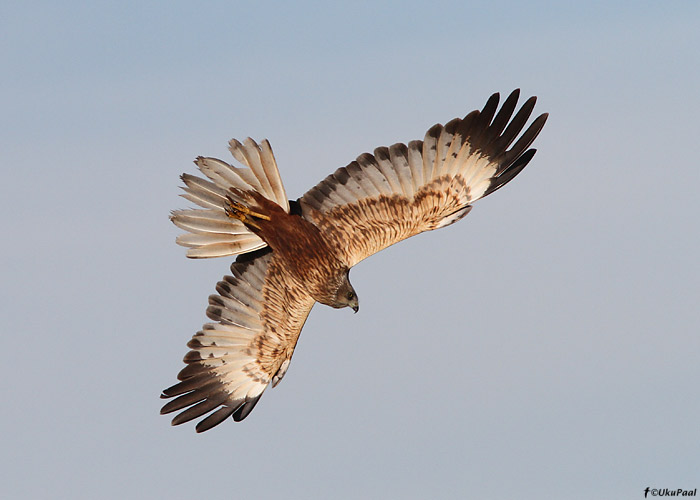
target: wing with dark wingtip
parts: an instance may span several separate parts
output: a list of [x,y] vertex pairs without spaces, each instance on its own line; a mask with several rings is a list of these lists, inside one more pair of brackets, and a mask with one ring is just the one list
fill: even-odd
[[342,254],[348,267],[397,242],[425,231],[447,226],[463,218],[471,210],[471,204],[495,191],[510,181],[525,167],[535,154],[535,149],[528,149],[544,125],[548,114],[539,115],[523,133],[537,99],[531,96],[514,115],[519,94],[517,89],[504,102],[498,111],[499,94],[492,95],[482,110],[472,112],[462,119],[453,119],[445,125],[435,125],[427,131],[424,140],[374,149],[374,154],[365,153],[347,166],[339,169],[305,194],[299,201],[303,216],[324,230]]
[[163,391],[162,398],[174,398],[161,409],[162,414],[180,411],[171,422],[176,425],[205,416],[196,426],[197,432],[203,432],[217,425],[230,416],[237,421],[243,420],[252,410],[268,385],[276,386],[286,372],[303,325],[315,301],[291,279],[275,255],[267,248],[240,258],[231,266],[232,276],[226,276],[217,285],[217,295],[210,296],[207,314],[216,323],[206,323],[188,344],[191,349],[183,359],[187,365],[178,375],[180,382]]

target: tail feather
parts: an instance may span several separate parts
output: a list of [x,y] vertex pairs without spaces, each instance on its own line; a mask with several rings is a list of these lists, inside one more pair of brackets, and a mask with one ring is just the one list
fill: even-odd
[[254,189],[255,190],[262,190],[260,184],[252,185],[242,177],[240,170],[218,159],[205,157],[198,157],[195,162],[199,169],[203,173],[218,186],[222,187],[225,191],[231,188],[236,188],[242,190]]
[[249,167],[260,183],[263,188],[262,192],[274,198],[274,193],[266,172],[262,164],[260,147],[251,138],[247,138],[243,144],[243,152]]
[[172,222],[180,228],[195,234],[210,233],[223,233],[232,235],[243,234],[248,234],[247,228],[238,220],[232,219],[225,214],[212,210],[204,210],[193,209],[189,210],[181,210],[173,211],[171,218]]
[[287,212],[289,212],[289,206],[288,201],[271,148],[267,140],[263,140],[261,148],[253,139],[247,138],[243,144],[234,139],[229,142],[229,148],[234,157],[249,168],[248,172],[252,173],[256,182],[251,184],[255,186],[257,191],[267,198],[281,206]]
[[247,204],[254,198],[251,193],[255,192],[282,207],[285,211],[289,213],[289,204],[269,142],[265,139],[260,147],[253,139],[247,138],[244,145],[234,139],[230,143],[230,149],[234,157],[248,168],[235,167],[215,158],[198,157],[195,162],[207,179],[184,173],[181,178],[184,183],[182,196],[202,208],[172,211],[171,219],[174,224],[188,233],[179,236],[176,241],[179,245],[188,247],[187,256],[191,258],[205,258],[236,255],[251,252],[265,247],[266,243],[239,220],[227,212],[230,208],[232,200]]
[[253,235],[246,239],[242,238],[231,243],[213,243],[195,248],[190,248],[187,252],[187,257],[192,258],[208,258],[221,257],[246,253],[260,249],[266,246],[265,242],[259,238]]
[[285,211],[289,212],[289,203],[284,186],[279,175],[275,158],[268,140],[264,139],[261,144],[260,151],[260,156],[264,170],[270,183],[276,201]]
[[181,178],[186,186],[181,188],[186,192],[181,196],[204,208],[219,208],[225,201],[225,191],[214,183],[189,174],[182,174]]

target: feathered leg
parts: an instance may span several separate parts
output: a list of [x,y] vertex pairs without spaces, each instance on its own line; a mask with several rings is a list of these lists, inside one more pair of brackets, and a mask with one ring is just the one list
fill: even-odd
[[230,217],[242,221],[245,225],[260,229],[260,226],[255,222],[255,218],[269,221],[270,217],[266,215],[253,211],[245,205],[234,200],[229,196],[227,196],[227,206],[225,206],[225,212]]

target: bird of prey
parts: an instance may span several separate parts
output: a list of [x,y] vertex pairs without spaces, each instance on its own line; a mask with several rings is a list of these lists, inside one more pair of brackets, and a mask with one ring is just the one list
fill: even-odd
[[483,109],[429,128],[424,139],[377,148],[330,175],[294,202],[287,198],[269,141],[230,141],[230,152],[243,167],[236,167],[215,158],[200,157],[194,162],[207,179],[183,173],[184,197],[202,208],[173,211],[171,221],[186,232],[176,239],[190,258],[208,258],[238,255],[229,274],[216,284],[217,294],[211,295],[206,313],[211,320],[190,339],[178,383],[164,390],[161,398],[173,398],[160,410],[164,414],[180,411],[172,421],[173,426],[204,416],[195,427],[197,432],[206,431],[231,416],[239,422],[248,416],[268,386],[275,387],[286,374],[304,322],[316,302],[336,308],[359,309],[358,295],[349,281],[349,270],[365,258],[408,237],[455,223],[469,213],[473,203],[502,187],[523,170],[535,153],[535,149],[528,149],[544,125],[548,114],[539,115],[523,133],[537,99],[530,97],[515,113],[520,90],[513,91],[498,110],[499,94],[491,95]]

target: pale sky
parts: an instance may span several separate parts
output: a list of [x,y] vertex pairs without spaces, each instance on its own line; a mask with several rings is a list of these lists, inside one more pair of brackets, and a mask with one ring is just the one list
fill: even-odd
[[[600,499],[643,498],[645,488],[700,488],[700,232],[698,200],[700,181],[700,5],[696,2],[297,2],[68,2],[15,2],[0,8],[2,207],[4,215],[0,323],[4,337],[2,436],[0,497],[94,499],[362,498]],[[168,221],[169,210],[190,206],[179,196],[179,174],[196,170],[192,160],[200,154],[230,160],[226,147],[230,138],[270,139],[288,195],[295,199],[329,173],[375,147],[422,138],[428,127],[482,107],[490,93],[516,89],[539,98],[535,112],[550,112],[533,160],[511,184],[481,202],[457,225],[410,239],[361,263],[350,274],[363,306],[359,314],[317,305],[308,320],[287,375],[243,423],[227,422],[200,436],[189,423],[175,428],[160,414],[160,391],[175,382],[189,338],[205,321],[206,300],[232,259],[190,261],[174,241],[180,231]]]

